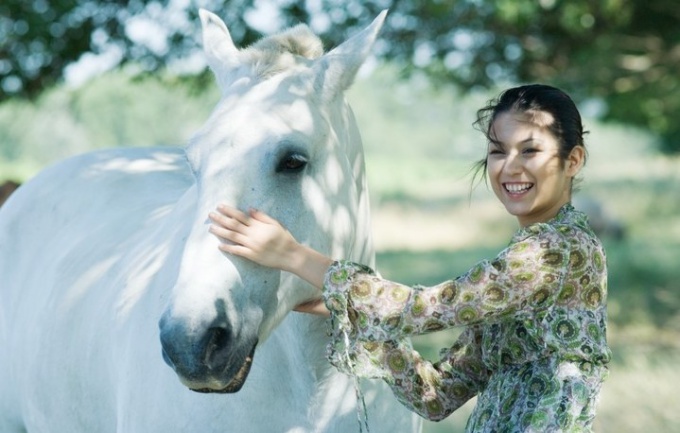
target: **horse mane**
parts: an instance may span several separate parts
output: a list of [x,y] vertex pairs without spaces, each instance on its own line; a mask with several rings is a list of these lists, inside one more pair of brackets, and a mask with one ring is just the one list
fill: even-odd
[[323,55],[324,51],[322,41],[304,24],[299,24],[280,33],[262,39],[242,51],[243,59],[250,65],[253,76],[261,78],[268,78],[292,67],[304,60],[313,60]]

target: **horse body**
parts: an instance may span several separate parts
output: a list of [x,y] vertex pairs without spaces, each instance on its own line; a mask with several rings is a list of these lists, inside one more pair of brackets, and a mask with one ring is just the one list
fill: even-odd
[[[179,152],[167,152],[162,164],[144,149],[94,153],[74,158],[51,168],[23,186],[0,216],[3,227],[0,236],[2,306],[0,310],[3,350],[8,356],[1,359],[0,431],[16,431],[3,426],[4,416],[11,414],[18,426],[34,431],[115,431],[120,382],[117,373],[126,360],[123,350],[140,351],[142,360],[157,343],[150,337],[126,340],[125,327],[134,327],[137,332],[152,331],[155,326],[152,309],[147,318],[139,312],[154,305],[148,299],[155,289],[152,276],[169,254],[168,240],[176,237],[177,228],[169,227],[166,240],[158,242],[166,234],[149,232],[149,227],[157,222],[159,230],[176,202],[192,183]],[[154,192],[160,182],[168,188]],[[135,174],[135,163],[144,167]],[[155,278],[167,278],[172,276],[158,274]],[[155,158],[163,158],[160,149]]]
[[[328,254],[373,264],[369,216],[360,140],[352,115],[342,96],[368,51],[382,22],[381,16],[366,30],[325,55],[272,54],[285,45],[303,44],[300,27],[246,51],[236,50],[222,21],[202,10],[205,52],[220,84],[223,97],[206,124],[185,149],[157,148],[106,150],[78,156],[52,166],[21,187],[0,211],[0,400],[0,429],[3,433],[80,432],[152,433],[157,432],[347,432],[357,430],[357,403],[352,379],[335,371],[325,360],[325,319],[292,312],[291,308],[313,295],[313,289],[292,276],[219,253],[216,240],[208,234],[206,215],[219,202],[262,209],[281,221],[300,240]],[[399,404],[382,383],[367,381],[363,387],[372,432],[417,431],[421,422]]]

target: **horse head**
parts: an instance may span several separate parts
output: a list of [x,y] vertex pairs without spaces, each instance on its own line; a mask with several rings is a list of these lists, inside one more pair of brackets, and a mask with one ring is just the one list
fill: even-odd
[[205,392],[237,392],[244,384],[257,348],[284,319],[294,306],[313,296],[313,288],[290,275],[219,252],[216,239],[208,233],[207,214],[221,201],[242,209],[257,208],[275,217],[301,242],[329,255],[371,263],[373,254],[369,233],[370,222],[361,140],[351,111],[344,98],[344,93],[367,57],[385,17],[384,11],[365,29],[325,54],[321,42],[302,24],[243,49],[235,47],[225,24],[214,14],[201,9],[204,50],[221,90],[221,98],[205,125],[194,135],[186,149],[187,160],[195,177],[195,184],[181,200],[189,202],[177,224],[187,224],[187,234],[175,284],[159,324],[164,359],[190,389]]

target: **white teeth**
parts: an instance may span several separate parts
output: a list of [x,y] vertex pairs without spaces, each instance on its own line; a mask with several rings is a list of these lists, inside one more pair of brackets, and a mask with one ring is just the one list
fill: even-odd
[[505,184],[505,189],[512,193],[518,193],[523,192],[531,188],[533,184],[529,183],[515,183],[511,184]]

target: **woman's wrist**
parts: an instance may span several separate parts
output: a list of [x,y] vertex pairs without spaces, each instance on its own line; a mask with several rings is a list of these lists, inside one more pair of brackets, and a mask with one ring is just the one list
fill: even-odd
[[325,274],[330,265],[334,262],[332,259],[307,246],[297,243],[287,269],[285,270],[294,274],[311,284],[320,290],[322,290],[324,283]]

